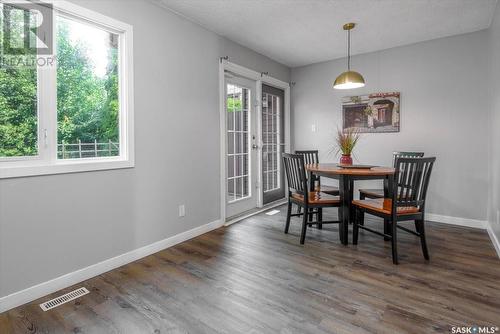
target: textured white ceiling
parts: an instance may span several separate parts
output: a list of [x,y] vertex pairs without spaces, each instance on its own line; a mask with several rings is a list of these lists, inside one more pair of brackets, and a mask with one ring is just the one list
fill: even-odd
[[344,57],[346,53],[346,36],[341,26],[348,21],[359,24],[352,33],[352,54],[365,53],[423,41],[485,29],[489,27],[498,0],[153,0],[181,15],[217,33],[286,65],[293,67]]

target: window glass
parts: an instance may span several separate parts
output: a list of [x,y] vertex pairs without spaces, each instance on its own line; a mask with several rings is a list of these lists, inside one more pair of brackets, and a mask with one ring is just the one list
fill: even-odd
[[6,47],[16,48],[18,52],[25,56],[30,56],[31,50],[25,46],[23,37],[25,21],[34,19],[28,12],[14,7],[0,4],[0,39],[2,46],[0,55],[4,58],[0,67],[0,158],[13,157],[34,156],[38,155],[38,113],[37,90],[37,71],[35,66],[9,66],[8,57],[4,52]]
[[120,155],[119,116],[118,35],[88,24],[64,17],[58,15],[57,22],[57,122],[58,145],[57,154],[59,159],[68,159],[116,156]]

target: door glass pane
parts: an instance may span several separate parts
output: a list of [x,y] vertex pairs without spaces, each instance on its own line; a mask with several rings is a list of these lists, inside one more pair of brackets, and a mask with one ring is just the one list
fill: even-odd
[[[38,114],[37,91],[37,69],[33,66],[8,65],[9,54],[5,57],[5,65],[0,66],[0,158],[13,157],[34,156],[38,155]],[[25,27],[33,26],[28,22],[33,19],[27,11],[4,4],[0,4],[0,41],[4,42],[4,32],[10,33],[8,40],[10,47],[18,49],[19,55],[12,55],[14,61],[18,56],[29,57],[35,57],[37,52],[25,44],[24,33]]]
[[227,152],[228,203],[251,196],[250,195],[249,181],[248,175],[250,159],[249,156],[249,104],[249,89],[233,84],[227,84],[226,89]]
[[263,165],[263,191],[267,192],[281,188],[280,187],[280,176],[281,174],[279,161],[280,149],[279,141],[280,135],[279,125],[280,117],[280,97],[271,94],[265,93],[263,95],[262,122],[262,135],[263,147],[262,151],[263,157],[262,161]]
[[56,16],[57,32],[56,36],[57,44],[57,90],[58,150],[57,155],[59,159],[67,159],[116,156],[120,155],[119,112],[119,88],[118,54],[119,42],[118,35],[107,31],[97,26],[60,16]]

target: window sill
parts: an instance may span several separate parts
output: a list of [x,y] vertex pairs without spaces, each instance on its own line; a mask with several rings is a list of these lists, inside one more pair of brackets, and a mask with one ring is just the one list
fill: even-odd
[[40,161],[34,162],[26,162],[22,165],[0,167],[0,179],[15,178],[34,176],[87,172],[109,170],[117,169],[132,168],[135,166],[134,161],[130,159],[123,159],[117,158],[115,159],[98,160],[94,159],[85,159],[58,161],[52,164],[40,163]]

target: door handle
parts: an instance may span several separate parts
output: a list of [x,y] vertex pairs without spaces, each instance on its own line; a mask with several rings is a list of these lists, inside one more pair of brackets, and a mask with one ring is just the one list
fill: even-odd
[[255,149],[253,150],[259,149],[259,146],[256,144],[252,144],[252,149]]

